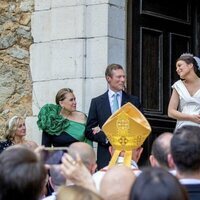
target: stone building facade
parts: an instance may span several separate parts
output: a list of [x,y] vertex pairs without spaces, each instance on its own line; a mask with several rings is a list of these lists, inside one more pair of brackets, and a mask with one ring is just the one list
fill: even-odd
[[9,1],[3,0],[0,4],[0,135],[3,136],[5,128],[5,124],[8,119],[14,115],[28,116],[32,116],[32,84],[30,70],[30,59],[29,50],[30,46],[33,42],[31,34],[31,17],[34,7],[34,0],[25,0]]
[[[3,33],[1,36],[6,42],[1,45],[0,55],[1,65],[5,67],[4,75],[1,71],[0,79],[4,78],[11,81],[4,87],[7,92],[4,96],[1,115],[3,119],[2,122],[10,116],[17,114],[26,115],[27,132],[28,137],[40,143],[41,139],[41,133],[38,129],[36,124],[38,111],[45,103],[54,103],[55,94],[60,88],[69,87],[73,89],[77,99],[78,110],[88,113],[91,98],[99,95],[107,89],[107,85],[105,79],[104,74],[106,66],[111,63],[118,63],[125,66],[126,60],[126,0],[28,0],[19,0],[14,3],[4,3],[4,7],[0,7],[10,18],[14,19],[19,14],[19,20],[10,20],[13,24],[17,21],[15,30],[7,29],[5,24],[9,22],[8,17],[1,21]],[[20,19],[25,24],[20,24]],[[25,8],[30,10],[23,11]],[[13,75],[11,79],[9,74]],[[4,84],[3,80],[0,84]],[[22,10],[17,11],[17,8]]]

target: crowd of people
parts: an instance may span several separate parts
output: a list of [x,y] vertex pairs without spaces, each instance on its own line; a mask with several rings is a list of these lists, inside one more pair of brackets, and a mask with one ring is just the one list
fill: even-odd
[[[47,104],[42,107],[38,115],[37,125],[42,132],[42,146],[26,139],[26,132],[25,119],[19,116],[14,116],[7,121],[4,139],[0,141],[0,200],[28,199],[33,200],[104,200],[118,199],[129,200],[200,200],[200,59],[190,54],[182,54],[176,61],[176,70],[181,79],[172,85],[172,93],[168,108],[168,116],[177,120],[176,126],[173,133],[165,132],[154,140],[149,159],[150,166],[141,167],[137,164],[142,155],[143,149],[142,144],[149,133],[150,125],[146,123],[141,104],[138,97],[127,94],[124,90],[125,86],[125,70],[118,64],[111,64],[106,68],[105,75],[109,88],[105,93],[91,100],[88,117],[82,112],[76,110],[76,99],[72,89],[64,88],[58,91],[55,98],[55,104]],[[52,150],[56,147],[65,147],[58,162],[54,164],[46,164],[41,155],[47,146]],[[109,119],[115,121],[118,130],[116,134],[119,138],[112,136],[104,131],[104,124]],[[135,124],[140,131],[136,137],[128,121],[132,109],[136,109],[135,116],[140,122]],[[93,142],[97,142],[97,157],[93,147]],[[129,102],[134,108],[123,109]],[[132,116],[130,120],[136,120]],[[113,160],[116,161],[113,167]]]

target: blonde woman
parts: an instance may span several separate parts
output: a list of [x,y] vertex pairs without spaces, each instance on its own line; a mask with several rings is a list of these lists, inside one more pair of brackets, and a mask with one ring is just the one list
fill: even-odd
[[0,143],[0,152],[1,152],[8,147],[12,145],[19,144],[21,144],[33,150],[37,147],[39,146],[33,141],[28,140],[25,138],[26,134],[26,130],[25,121],[22,117],[18,116],[13,116],[8,122],[6,126],[6,131],[5,140],[1,142]]

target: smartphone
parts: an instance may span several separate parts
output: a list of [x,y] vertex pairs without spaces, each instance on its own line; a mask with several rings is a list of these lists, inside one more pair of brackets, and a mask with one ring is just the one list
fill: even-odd
[[46,164],[53,165],[62,163],[61,162],[61,161],[63,154],[68,152],[68,148],[66,147],[45,147],[41,152],[41,157],[42,161]]

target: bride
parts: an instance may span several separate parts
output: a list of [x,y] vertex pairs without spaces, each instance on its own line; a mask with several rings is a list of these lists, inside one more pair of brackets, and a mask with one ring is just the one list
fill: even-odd
[[192,125],[199,126],[200,128],[200,58],[196,57],[191,54],[185,53],[180,56],[177,60],[176,65],[176,71],[180,78],[180,80],[179,80],[172,85],[173,90],[172,93],[170,101],[168,107],[168,116],[177,120],[176,127],[177,128],[179,128],[184,125]]

